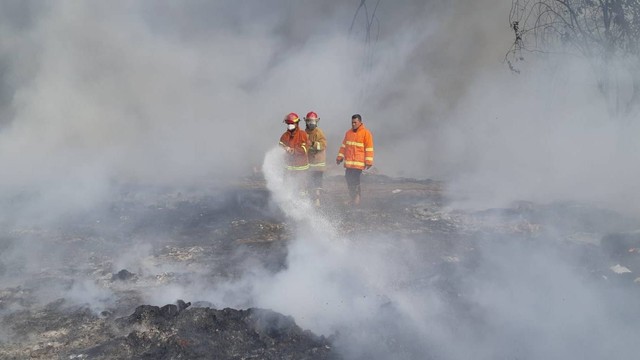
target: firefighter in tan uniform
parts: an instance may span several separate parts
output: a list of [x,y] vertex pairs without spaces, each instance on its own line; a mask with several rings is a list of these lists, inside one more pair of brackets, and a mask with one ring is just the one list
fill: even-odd
[[323,177],[326,166],[326,139],[322,130],[317,126],[320,119],[316,113],[312,111],[305,116],[306,130],[305,130],[311,145],[308,152],[309,168],[309,185],[314,190],[315,194],[314,204],[319,207],[321,198]]
[[351,200],[350,203],[356,206],[360,205],[360,197],[361,193],[360,184],[360,176],[363,170],[373,167],[374,152],[373,137],[370,131],[365,127],[360,114],[354,114],[351,119],[351,129],[347,131],[338,153],[336,160],[338,165],[344,161],[345,172],[345,176]]

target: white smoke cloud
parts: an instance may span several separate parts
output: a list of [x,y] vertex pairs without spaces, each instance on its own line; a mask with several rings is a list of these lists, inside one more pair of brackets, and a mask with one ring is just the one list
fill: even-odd
[[[0,135],[0,163],[6,175],[0,181],[10,193],[34,192],[43,198],[33,207],[52,209],[57,199],[71,210],[84,204],[95,204],[109,195],[110,187],[125,182],[166,185],[223,184],[249,174],[254,166],[259,165],[265,151],[276,142],[284,114],[294,110],[302,115],[312,109],[320,113],[329,129],[333,124],[331,119],[348,117],[350,104],[349,71],[353,62],[346,36],[323,36],[309,41],[309,46],[295,45],[295,34],[279,33],[286,12],[270,8],[260,17],[252,18],[257,9],[218,5],[211,8],[180,7],[167,3],[120,3],[100,4],[61,2],[33,14],[26,30],[2,32],[7,44],[2,54],[9,62],[8,72],[23,81],[4,84],[10,92],[11,115]],[[201,28],[192,29],[193,33],[183,34],[181,26],[196,26],[189,18],[204,10],[211,12]],[[20,61],[27,54],[38,60]],[[156,11],[160,16],[149,16]]]
[[621,195],[598,186],[615,175],[616,189],[633,185],[637,172],[624,157],[633,151],[633,123],[611,119],[602,95],[598,93],[592,69],[574,58],[553,58],[544,64],[531,55],[520,76],[510,74],[501,59],[511,40],[509,28],[498,20],[508,15],[508,4],[488,0],[471,4],[407,1],[378,4],[370,32],[366,32],[366,16],[374,15],[371,3],[366,14],[361,8],[349,33],[356,5],[303,3],[287,7],[284,3],[232,5],[221,3],[178,5],[168,2],[154,2],[95,4],[63,1],[43,8],[30,3],[22,7],[5,5],[14,17],[3,26],[3,55],[7,75],[3,81],[5,125],[0,136],[0,164],[10,175],[1,178],[4,187],[15,192],[34,190],[44,199],[35,206],[42,208],[57,200],[70,210],[102,200],[113,185],[125,182],[176,184],[225,183],[250,172],[281,133],[280,119],[288,112],[318,111],[329,140],[329,158],[336,151],[351,114],[361,112],[377,143],[377,165],[384,174],[454,180],[454,191],[472,192],[488,205],[531,196],[548,199],[559,196],[581,200],[621,200]]
[[[300,197],[294,187],[285,186],[280,148],[266,154],[264,167],[268,185],[276,202],[296,225],[295,238],[289,246],[286,269],[275,274],[257,273],[243,278],[237,283],[227,283],[208,293],[209,298],[221,306],[240,303],[272,309],[293,316],[299,325],[326,336],[338,334],[336,345],[338,351],[349,359],[426,358],[466,359],[471,357],[485,359],[517,357],[527,359],[578,357],[596,359],[613,355],[623,358],[633,358],[632,339],[636,326],[616,310],[616,306],[627,302],[631,294],[606,280],[587,276],[571,253],[560,251],[556,239],[538,238],[533,242],[523,242],[517,239],[476,239],[473,252],[472,270],[462,263],[438,268],[424,257],[425,243],[431,243],[430,235],[419,241],[373,234],[360,237],[348,236],[338,231],[340,220],[317,210]],[[636,313],[628,308],[621,312]]]

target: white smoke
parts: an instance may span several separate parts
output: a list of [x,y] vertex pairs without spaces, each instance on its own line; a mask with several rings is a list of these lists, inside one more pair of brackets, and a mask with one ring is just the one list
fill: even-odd
[[517,357],[526,359],[571,358],[599,359],[614,354],[620,358],[631,358],[634,350],[630,346],[636,325],[621,317],[614,308],[618,302],[626,302],[630,293],[614,290],[619,299],[610,298],[606,291],[616,289],[602,279],[594,279],[577,270],[578,263],[565,252],[558,252],[557,239],[538,238],[534,244],[513,240],[477,240],[474,251],[479,259],[471,273],[462,264],[448,263],[450,268],[432,267],[422,253],[428,250],[429,234],[421,241],[370,234],[351,237],[340,231],[340,219],[318,210],[285,185],[281,149],[274,149],[265,156],[264,169],[267,183],[275,201],[296,225],[295,238],[289,246],[286,270],[272,275],[264,274],[241,282],[243,290],[251,290],[250,306],[267,307],[293,316],[299,325],[326,336],[338,334],[337,349],[349,359],[405,359],[428,358],[462,359],[473,358],[488,359]]
[[[390,285],[385,276],[381,276],[385,262],[375,257],[388,253],[383,249],[376,251],[369,245],[351,243],[337,233],[338,219],[330,217],[313,206],[309,199],[300,196],[295,186],[289,186],[285,179],[287,175],[284,171],[282,149],[275,148],[266,154],[263,168],[268,187],[275,201],[296,224],[296,238],[289,247],[287,270],[274,275],[272,279],[258,284],[254,294],[257,305],[291,313],[303,327],[308,327],[327,335],[344,324],[333,324],[326,319],[348,319],[355,322],[362,321],[386,299],[380,297],[380,290]],[[362,265],[370,261],[370,266]]]

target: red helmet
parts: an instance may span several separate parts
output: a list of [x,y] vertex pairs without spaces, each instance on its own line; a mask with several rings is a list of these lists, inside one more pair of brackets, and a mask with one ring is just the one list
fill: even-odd
[[297,114],[292,112],[293,113],[290,113],[285,117],[283,122],[289,124],[294,124],[300,121],[300,120]]
[[306,114],[305,121],[312,120],[319,120],[318,114],[312,111]]

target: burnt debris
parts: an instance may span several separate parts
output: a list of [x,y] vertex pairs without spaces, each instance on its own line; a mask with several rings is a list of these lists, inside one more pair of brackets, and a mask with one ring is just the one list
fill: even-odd
[[125,269],[121,269],[118,273],[113,274],[111,280],[114,281],[125,281],[133,279],[136,275],[132,273]]
[[146,305],[139,306],[132,315],[116,320],[127,334],[100,345],[81,351],[78,355],[93,359],[123,359],[127,358],[146,359],[250,359],[307,359],[311,360],[332,359],[339,359],[328,340],[301,329],[292,318],[268,310],[251,308],[246,310],[201,308],[188,308],[190,304],[179,300],[178,305],[170,304],[161,307]]
[[[200,289],[193,284],[207,284],[212,289],[256,272],[274,274],[288,269],[291,246],[301,225],[286,217],[273,203],[263,182],[259,182],[228,191],[204,192],[144,191],[136,189],[113,199],[112,203],[53,225],[17,225],[0,230],[0,275],[5,282],[0,289],[0,319],[5,326],[0,329],[0,359],[334,359],[449,358],[438,353],[438,342],[424,338],[409,325],[416,314],[405,314],[387,294],[363,294],[381,305],[371,315],[375,320],[357,328],[338,328],[326,338],[301,329],[289,315],[253,307],[244,286],[236,290],[240,299],[233,304],[241,309],[222,308],[215,296],[192,297],[192,303],[181,300],[163,306],[143,305],[168,286]],[[340,238],[360,249],[372,244],[385,250],[386,255],[402,261],[392,285],[394,291],[437,294],[447,308],[437,316],[453,326],[453,330],[483,336],[487,327],[495,325],[483,306],[472,299],[477,283],[484,281],[498,289],[553,278],[558,268],[551,268],[538,277],[530,269],[540,270],[550,254],[570,266],[575,281],[588,281],[591,290],[603,295],[608,309],[620,309],[622,318],[636,319],[640,309],[630,305],[640,290],[640,235],[635,232],[636,222],[616,213],[574,203],[537,204],[523,201],[508,207],[478,211],[451,209],[440,182],[397,179],[371,174],[362,179],[367,191],[359,210],[342,205],[347,195],[343,177],[327,177],[325,201],[317,213],[331,219]],[[43,245],[20,251],[23,244]],[[38,259],[37,266],[29,265],[29,259]]]

